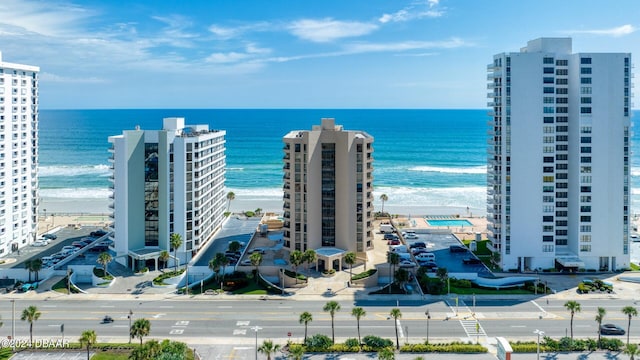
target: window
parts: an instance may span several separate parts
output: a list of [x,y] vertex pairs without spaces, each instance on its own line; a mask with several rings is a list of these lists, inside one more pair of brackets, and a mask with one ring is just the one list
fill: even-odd
[[543,89],[543,93],[548,94],[553,94],[555,92],[553,87],[544,87]]
[[568,126],[556,126],[556,131],[559,132],[567,132],[568,130]]
[[568,83],[568,79],[564,79],[561,78],[557,79],[556,80],[556,84],[559,85],[567,85]]
[[554,119],[551,115],[551,117],[547,116],[545,116],[543,120],[544,120],[544,123],[554,123]]
[[592,88],[590,87],[581,87],[581,94],[586,94],[584,95],[592,94]]
[[543,192],[552,192],[554,191],[554,187],[552,186],[543,186]]
[[553,74],[554,72],[554,68],[552,67],[544,67],[543,69],[543,73],[546,74]]
[[545,235],[544,237],[543,235],[543,242],[552,242],[553,240],[553,236],[549,235]]
[[552,232],[554,229],[553,225],[543,225],[543,232]]
[[552,77],[543,77],[543,83],[546,84],[553,84],[554,82],[554,78]]
[[592,168],[590,167],[592,166],[581,166],[581,171],[579,172],[584,173],[591,173]]
[[543,216],[543,222],[553,222],[553,216]]
[[592,98],[590,97],[581,97],[581,104],[591,104],[592,102]]
[[591,139],[593,139],[589,136],[582,136],[581,139],[581,143],[591,143]]
[[580,188],[581,193],[591,193],[591,186],[581,186]]
[[591,216],[586,215],[582,215],[581,217],[580,215],[580,222],[591,222]]
[[550,57],[544,57],[543,60],[543,64],[554,64],[554,59]]
[[581,107],[580,110],[581,114],[591,114],[592,112],[592,108],[590,107]]
[[582,77],[581,80],[581,84],[592,84],[592,79],[589,77]]
[[556,60],[556,66],[568,66],[568,60]]
[[556,75],[568,75],[568,70],[566,69],[557,69],[556,71]]
[[557,88],[556,90],[556,94],[568,94],[568,88]]
[[590,175],[581,175],[581,183],[583,183],[588,184],[592,182],[592,176]]
[[554,168],[552,167],[543,167],[543,172],[546,173],[552,173],[554,172]]
[[588,67],[581,67],[580,72],[582,74],[592,74],[592,68]]
[[592,128],[589,126],[582,126],[580,129],[581,133],[590,133],[592,132]]
[[[547,253],[554,252],[554,245],[544,244],[542,248],[542,251]],[[553,239],[551,236],[551,240],[548,241],[553,241]],[[543,239],[543,241],[547,241],[545,240]]]
[[591,252],[591,245],[580,245],[580,252]]
[[543,102],[546,104],[551,104],[555,103],[555,98],[553,97],[545,97],[547,96],[543,97]]
[[543,182],[554,182],[554,177],[552,176],[543,176]]
[[586,64],[591,64],[592,62],[591,63],[591,58],[587,57],[583,57],[585,58],[581,58],[581,64],[585,65]]
[[554,127],[552,126],[544,126],[543,131],[543,132],[547,134],[552,133],[554,133]]
[[591,153],[592,148],[590,147],[581,147],[581,153]]
[[546,106],[543,108],[543,112],[548,114],[551,113],[551,114],[554,113],[554,107],[550,107]]
[[568,98],[564,97],[559,97],[556,99],[556,103],[559,104],[567,104],[568,102]]
[[552,157],[544,157],[543,160],[543,162],[548,163],[552,163],[554,162],[554,158]]
[[583,242],[591,242],[591,235],[585,234],[584,234],[580,236],[580,241]]

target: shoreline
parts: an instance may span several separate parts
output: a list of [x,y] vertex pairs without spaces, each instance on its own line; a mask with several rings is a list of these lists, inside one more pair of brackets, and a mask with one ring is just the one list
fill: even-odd
[[[40,215],[53,215],[60,216],[85,214],[90,215],[107,215],[111,213],[109,206],[109,199],[91,198],[75,198],[71,199],[42,197],[39,208]],[[470,207],[468,212],[466,207],[454,206],[428,205],[411,205],[395,203],[390,200],[384,203],[384,211],[394,215],[414,216],[429,215],[458,215],[461,217],[486,217],[484,209]],[[267,197],[257,198],[253,195],[248,198],[236,194],[236,198],[230,202],[228,210],[235,213],[249,211],[254,211],[259,208],[264,212],[269,212],[282,213],[282,207],[283,203],[280,198],[273,198]],[[375,211],[382,210],[382,205],[375,203]]]

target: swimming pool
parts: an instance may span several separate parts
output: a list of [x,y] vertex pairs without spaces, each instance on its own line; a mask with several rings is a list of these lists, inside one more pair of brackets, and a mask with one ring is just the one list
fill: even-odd
[[467,220],[465,219],[457,219],[437,220],[430,219],[425,221],[431,226],[446,226],[455,227],[472,226],[473,224]]

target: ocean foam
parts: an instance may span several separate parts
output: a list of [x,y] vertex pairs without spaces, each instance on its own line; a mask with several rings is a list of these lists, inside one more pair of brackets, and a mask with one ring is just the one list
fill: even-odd
[[71,199],[107,199],[111,192],[108,188],[58,188],[54,189],[40,189],[40,196],[44,198]]
[[462,167],[448,167],[426,166],[418,166],[412,167],[408,169],[409,171],[432,172],[441,173],[464,174],[486,174],[487,168],[485,164],[480,166]]
[[52,166],[40,166],[38,170],[39,176],[48,177],[69,177],[85,175],[106,176],[110,176],[110,169],[109,165],[99,164],[101,165],[86,165],[68,166],[64,165]]

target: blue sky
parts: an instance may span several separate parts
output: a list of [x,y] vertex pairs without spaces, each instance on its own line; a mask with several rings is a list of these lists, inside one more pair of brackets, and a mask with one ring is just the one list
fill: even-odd
[[634,57],[640,55],[639,17],[640,0],[621,0],[610,2],[587,0],[419,0],[253,0],[120,0],[116,1],[0,0],[0,49],[6,62],[41,66],[40,104],[42,109],[133,108],[486,108],[486,67],[495,53],[517,51],[529,40],[541,37],[573,37],[573,52],[630,52]]

